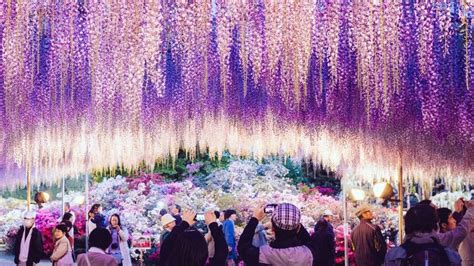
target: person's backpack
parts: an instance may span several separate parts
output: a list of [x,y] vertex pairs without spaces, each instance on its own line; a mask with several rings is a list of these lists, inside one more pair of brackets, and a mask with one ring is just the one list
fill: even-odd
[[407,266],[449,266],[450,262],[447,254],[443,246],[439,244],[437,240],[433,237],[433,242],[424,244],[418,244],[408,241],[401,245],[402,248],[406,250],[407,256],[402,265]]

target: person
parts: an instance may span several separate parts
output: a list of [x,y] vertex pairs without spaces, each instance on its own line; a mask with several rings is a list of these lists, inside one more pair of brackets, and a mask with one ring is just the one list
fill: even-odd
[[160,216],[163,216],[169,212],[164,208],[162,208],[159,213]]
[[[206,242],[203,235],[198,231],[192,227],[195,222],[196,213],[192,211],[184,211],[181,223],[175,226],[169,236],[161,247],[158,265],[163,266],[204,266],[208,257],[208,250]],[[215,243],[215,252],[214,257],[209,259],[208,265],[213,266],[221,266],[225,264],[228,252],[223,232],[219,228],[215,220],[215,216],[213,212],[207,211],[204,216],[206,225],[208,225]]]
[[60,224],[55,227],[54,233],[53,231],[54,237],[54,248],[51,256],[50,257],[53,266],[70,266],[74,265],[74,262],[72,252],[72,248],[69,241],[66,236],[68,229],[65,224]]
[[237,215],[236,211],[232,209],[229,209],[224,212],[224,217],[225,221],[224,221],[222,230],[223,230],[226,242],[228,246],[229,252],[229,254],[227,260],[227,264],[230,265],[235,265],[238,257],[237,256],[236,242],[235,233],[235,222],[237,219]]
[[[444,232],[438,232],[437,236],[441,245],[457,250],[461,243],[466,237],[473,227],[474,223],[474,206],[470,206],[468,202],[464,205],[462,197],[455,202],[455,206],[466,206],[466,209],[465,215],[460,218],[458,212],[453,213],[453,218],[458,217],[459,221],[456,222],[456,227],[452,230],[448,230]],[[427,205],[431,206],[436,209],[438,208],[429,200],[425,200],[421,202],[420,201],[419,205]]]
[[[215,252],[215,243],[213,237],[212,239],[212,234],[210,229],[209,229],[205,236],[205,239],[207,243],[208,247],[208,256],[211,260],[214,256]],[[215,221],[218,225],[219,229],[222,230],[222,226],[219,219],[220,215],[220,212],[218,211],[214,211],[214,214],[216,218]]]
[[266,229],[263,224],[259,222],[259,223],[256,228],[254,236],[252,241],[252,245],[256,247],[260,247],[268,244],[268,241],[266,235]]
[[96,227],[97,229],[97,222],[96,215],[101,213],[101,205],[97,203],[95,205],[94,203],[88,213],[88,220],[86,225],[88,234],[90,234]]
[[333,266],[335,263],[335,239],[334,232],[328,220],[322,218],[316,224],[314,233],[311,238],[312,240],[312,244],[313,248],[317,251],[316,255],[314,259],[317,265],[326,266]]
[[322,218],[328,222],[332,229],[332,225],[331,223],[333,219],[334,214],[333,214],[331,210],[325,210],[322,215]]
[[455,211],[453,214],[453,218],[457,220],[457,224],[467,224],[469,220],[470,228],[467,228],[467,234],[463,241],[460,244],[458,250],[460,255],[462,259],[462,266],[470,266],[474,265],[474,223],[472,220],[474,209],[474,200],[469,201],[465,202],[463,197],[456,202],[455,207]]
[[69,231],[70,233],[72,227],[72,223],[68,220],[64,220],[59,223],[65,225],[68,231],[65,233],[65,237],[67,238],[70,243],[71,249],[74,250],[74,237],[69,234]]
[[219,222],[220,220],[219,227],[222,229],[224,221],[225,221],[225,211],[221,211],[219,217]]
[[35,223],[36,213],[31,211],[26,211],[23,215],[23,224],[18,231],[15,238],[14,247],[14,263],[21,266],[31,266],[38,263],[44,255],[43,245],[42,241],[42,237],[40,231],[35,227]]
[[64,221],[64,216],[67,214],[71,215],[70,216],[69,220],[70,220],[73,225],[74,225],[76,218],[75,214],[72,210],[69,202],[66,202],[64,205],[64,210],[63,219]]
[[440,208],[436,210],[439,217],[439,232],[444,233],[455,229],[457,224],[456,220],[453,217],[452,212],[450,209],[446,208]]
[[110,233],[107,229],[103,228],[96,228],[90,233],[89,240],[89,245],[90,247],[87,253],[81,254],[78,257],[77,262],[77,266],[101,266],[105,265],[110,266],[117,266],[116,260],[111,256],[105,253],[106,249],[109,247],[112,242],[112,238]]
[[171,215],[175,218],[176,222],[177,225],[181,223],[182,220],[181,215],[181,206],[177,204],[172,204],[170,210]]
[[65,223],[65,225],[68,221],[70,224],[70,229],[67,234],[73,238],[74,238],[74,233],[78,231],[74,229],[75,216],[73,216],[72,212],[66,212],[62,217],[60,223]]
[[172,215],[167,213],[161,217],[161,222],[163,226],[164,229],[160,236],[160,243],[163,243],[168,236],[176,225],[176,220]]
[[356,265],[373,266],[379,266],[383,264],[387,248],[386,243],[381,232],[380,228],[372,223],[373,218],[373,214],[369,205],[364,204],[356,210],[356,215],[361,222],[352,230],[351,237],[355,254]]
[[254,209],[252,217],[249,221],[240,237],[237,249],[241,257],[246,265],[265,265],[284,266],[288,265],[297,266],[302,266],[313,265],[315,255],[314,250],[311,246],[309,233],[300,223],[301,216],[300,211],[295,205],[288,203],[277,204],[274,210],[271,219],[272,229],[275,234],[275,240],[266,245],[257,248],[252,245],[252,241],[255,230],[259,222],[265,217],[264,206],[260,206]]
[[128,245],[128,241],[129,235],[128,230],[122,226],[119,214],[112,214],[109,219],[109,225],[108,230],[111,232],[112,242],[110,246],[107,251],[108,254],[112,255],[115,259],[118,265],[128,266],[132,265],[131,261],[130,252]]
[[440,244],[437,232],[439,219],[435,208],[428,204],[418,204],[408,210],[404,219],[406,236],[404,242],[401,246],[393,248],[387,253],[385,260],[385,266],[414,265],[447,266],[449,265],[454,266],[461,265],[461,259],[458,253],[450,248]]
[[[335,230],[335,265],[340,266],[344,266],[345,264],[345,253],[346,249],[344,239],[344,225],[339,225]],[[352,247],[352,242],[350,237],[351,231],[351,229],[349,225],[347,225],[348,229],[347,236],[347,251],[348,261],[350,266],[355,266],[355,258],[354,253]]]

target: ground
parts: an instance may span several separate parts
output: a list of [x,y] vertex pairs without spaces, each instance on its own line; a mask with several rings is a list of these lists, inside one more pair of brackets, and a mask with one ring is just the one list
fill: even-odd
[[[0,250],[0,265],[3,266],[15,266],[14,261],[14,256],[10,254],[5,252],[4,250]],[[43,260],[37,265],[42,266],[46,266],[46,265],[50,266],[51,264],[51,262],[47,260]]]

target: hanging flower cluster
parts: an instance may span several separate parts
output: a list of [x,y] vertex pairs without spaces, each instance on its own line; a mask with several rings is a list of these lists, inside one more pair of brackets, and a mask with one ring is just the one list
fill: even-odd
[[[258,158],[271,154],[314,157],[334,168],[342,166],[360,171],[369,162],[391,175],[396,160],[385,162],[391,153],[400,152],[408,169],[430,176],[441,170],[454,177],[471,177],[474,161],[474,107],[472,20],[469,3],[445,5],[431,2],[375,1],[348,2],[307,0],[301,1],[178,1],[158,2],[153,0],[120,2],[108,1],[25,1],[11,0],[0,3],[0,175],[7,176],[16,167],[32,166],[38,178],[86,172],[93,168],[124,164],[128,167],[143,161],[151,165],[157,160],[173,160],[181,147],[191,155],[206,148],[219,157],[227,149],[238,155],[252,155]],[[335,152],[318,146],[328,129],[333,136],[334,146],[345,146]],[[383,155],[367,161],[373,154],[372,148]],[[355,149],[346,144],[355,140]]]

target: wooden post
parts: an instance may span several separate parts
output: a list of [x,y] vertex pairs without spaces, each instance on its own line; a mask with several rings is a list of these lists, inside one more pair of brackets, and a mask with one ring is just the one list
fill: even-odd
[[88,173],[86,174],[85,175],[85,207],[86,225],[86,235],[85,239],[86,239],[85,243],[86,251],[87,253],[88,247],[89,234],[90,234],[88,226],[89,217],[88,213],[89,199],[89,177]]
[[30,167],[30,163],[28,162],[26,163],[26,167],[27,185],[27,197],[26,195],[27,201],[27,210],[30,211],[31,199],[31,178]]
[[65,213],[64,208],[65,210],[65,178],[63,174],[62,181],[62,213],[63,217]]
[[398,167],[398,189],[399,209],[399,243],[401,244],[403,240],[404,225],[403,212],[403,205],[404,201],[403,190],[403,176],[402,161],[402,157],[401,152],[399,152]]

